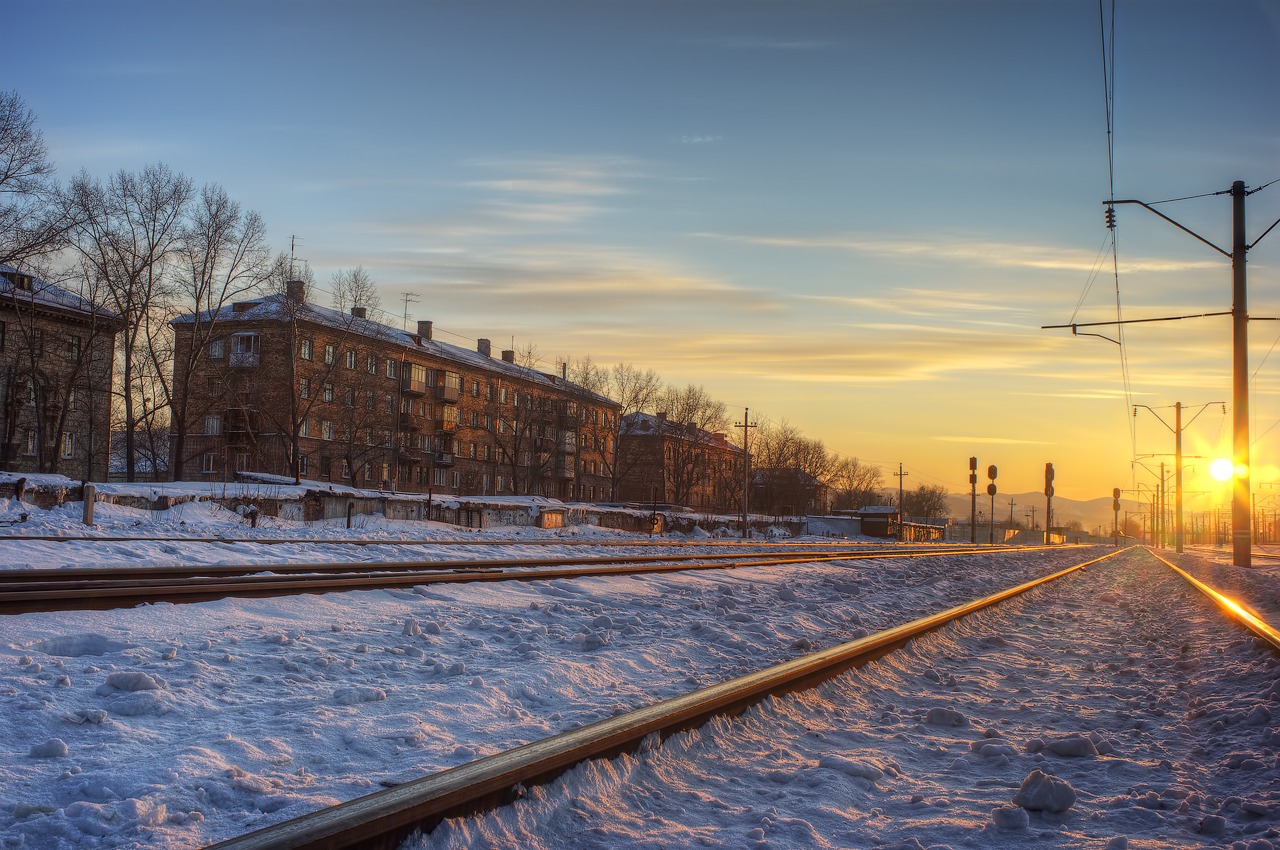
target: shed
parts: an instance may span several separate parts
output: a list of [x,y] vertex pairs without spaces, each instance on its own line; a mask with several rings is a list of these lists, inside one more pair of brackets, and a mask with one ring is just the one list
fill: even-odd
[[899,510],[893,506],[866,506],[855,512],[861,521],[861,533],[867,536],[880,537],[892,537],[896,535],[900,519]]

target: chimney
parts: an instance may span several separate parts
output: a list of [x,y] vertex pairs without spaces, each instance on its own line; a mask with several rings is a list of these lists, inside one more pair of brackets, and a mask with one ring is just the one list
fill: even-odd
[[501,359],[505,362],[514,364],[515,355],[515,351],[510,349],[501,351]]
[[429,320],[419,320],[417,323],[418,333],[423,339],[428,341],[432,340],[432,336],[433,322]]
[[351,313],[352,317],[362,319],[367,318],[367,308],[360,306],[353,306],[351,309]]
[[301,303],[305,302],[306,282],[301,280],[290,280],[285,283],[286,293],[286,298],[291,301]]
[[656,414],[656,420],[661,424],[666,422],[667,418],[667,412],[661,411]]
[[491,340],[482,338],[477,340],[477,352],[486,357],[491,357]]

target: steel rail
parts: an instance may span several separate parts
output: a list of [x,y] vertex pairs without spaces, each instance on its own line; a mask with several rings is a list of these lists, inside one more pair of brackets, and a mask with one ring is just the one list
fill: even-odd
[[[610,556],[482,559],[303,562],[263,563],[257,564],[159,565],[83,568],[0,569],[0,585],[26,584],[46,580],[64,585],[76,581],[122,580],[128,578],[146,579],[207,576],[247,575],[257,573],[304,573],[347,572],[358,573],[417,570],[430,571],[467,570],[521,566],[585,565],[614,564],[777,557],[767,552],[710,552],[691,554],[635,555]],[[926,555],[961,554],[982,551],[1001,552],[1026,551],[1044,547],[1007,547],[1000,550],[965,546],[935,546],[923,549],[867,548],[836,551],[819,549],[787,552],[787,556],[842,557],[857,559],[876,557],[894,557],[912,553]]]
[[1280,652],[1280,632],[1258,616],[1247,609],[1241,603],[1212,587],[1148,548],[1147,551],[1183,578],[1195,588],[1211,600],[1231,618],[1237,621],[1257,637],[1270,646],[1273,651]]
[[[189,536],[65,535],[22,535],[0,534],[0,544],[9,541],[73,542],[182,542],[273,545],[280,544],[322,544],[363,546],[382,545],[465,546],[515,545],[596,546],[628,546],[649,547],[653,546],[760,547],[820,546],[856,546],[883,545],[866,541],[834,540],[828,541],[783,541],[725,540],[687,541],[667,540],[581,539],[554,537],[527,539],[510,538],[492,539],[433,539],[411,538],[401,539],[367,538],[334,539],[314,538],[245,538]],[[619,530],[617,534],[635,534],[638,532],[626,532]],[[920,544],[903,543],[903,547]]]
[[[79,579],[91,570],[78,572],[74,581],[11,582],[0,594],[0,614],[66,610],[101,610],[154,602],[189,603],[231,597],[252,598],[468,582],[529,581],[720,569],[731,569],[844,560],[929,557],[975,553],[971,550],[950,549],[943,551],[856,553],[813,553],[759,556],[743,560],[721,562],[722,558],[743,556],[634,556],[627,558],[552,559],[501,561],[425,562],[427,569],[397,569],[387,564],[304,565],[340,568],[335,575],[316,575],[314,570],[286,576],[266,574],[278,571],[270,565],[257,565],[249,575],[242,572],[218,578],[205,576],[182,578],[143,570],[137,579],[117,580],[110,578]],[[360,573],[340,572],[342,567],[361,566]],[[1024,552],[1028,549],[983,550],[977,552]],[[19,577],[24,571],[11,571]]]
[[393,849],[413,830],[428,830],[444,819],[494,808],[521,796],[527,786],[548,782],[579,763],[636,749],[645,738],[656,733],[661,738],[702,724],[714,716],[736,715],[769,696],[807,689],[852,667],[863,665],[899,648],[917,636],[1129,550],[1131,546],[999,592],[878,633],[512,749],[212,845],[211,850],[342,850],[346,848]]

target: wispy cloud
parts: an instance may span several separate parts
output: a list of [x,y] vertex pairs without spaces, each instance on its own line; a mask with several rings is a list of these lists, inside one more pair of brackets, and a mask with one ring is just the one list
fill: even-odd
[[988,436],[934,436],[933,439],[937,441],[946,442],[972,444],[1015,445],[1048,445],[1053,444],[1048,441],[1030,440],[1004,437]]
[[724,36],[722,37],[697,39],[698,43],[714,47],[737,50],[800,51],[810,51],[826,49],[837,46],[838,42],[815,39],[791,39],[754,36]]
[[[757,236],[704,232],[690,234],[697,237],[747,244],[782,248],[836,250],[883,258],[911,259],[926,262],[962,263],[977,266],[1039,270],[1061,270],[1089,273],[1097,266],[1097,252],[1053,246],[978,241],[955,237],[947,239],[913,238],[909,241],[856,235],[812,236]],[[1222,264],[1214,260],[1186,261],[1146,258],[1124,260],[1119,268],[1121,272],[1165,273],[1207,269],[1220,270]]]

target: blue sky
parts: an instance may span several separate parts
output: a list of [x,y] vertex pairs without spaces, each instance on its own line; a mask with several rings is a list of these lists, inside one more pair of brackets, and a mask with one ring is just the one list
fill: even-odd
[[[34,45],[25,61],[7,61],[0,86],[17,90],[34,110],[63,177],[164,162],[199,182],[216,182],[266,219],[275,248],[286,251],[292,235],[323,286],[336,270],[362,265],[381,286],[383,308],[398,318],[411,292],[410,319],[429,318],[456,343],[487,336],[498,346],[536,344],[548,369],[565,356],[652,366],[672,383],[700,382],[732,408],[795,424],[839,452],[913,471],[908,481],[967,491],[967,457],[1001,466],[1001,492],[1040,489],[1044,461],[1055,461],[1060,495],[1090,499],[1133,484],[1132,455],[1172,452],[1172,437],[1150,416],[1131,419],[1129,405],[1228,400],[1231,382],[1227,319],[1133,327],[1126,334],[1130,392],[1122,380],[1118,347],[1039,326],[1114,318],[1115,293],[1102,218],[1108,178],[1099,6],[1085,0],[847,0],[843,2],[262,2],[12,4],[5,14],[10,44]],[[1269,0],[1121,0],[1116,25],[1115,195],[1156,201],[1280,179],[1280,6]],[[1230,273],[1227,261],[1144,211],[1120,208],[1120,294],[1127,318],[1229,309]],[[1255,369],[1255,486],[1280,479],[1280,402],[1269,352],[1280,327],[1252,324]],[[1250,254],[1252,314],[1280,316],[1275,273],[1280,235],[1273,234]],[[1215,196],[1160,208],[1221,245],[1229,244],[1229,200]],[[1230,421],[1207,412],[1187,434],[1188,453],[1222,453]],[[1280,184],[1249,198],[1251,240],[1280,215]]]

